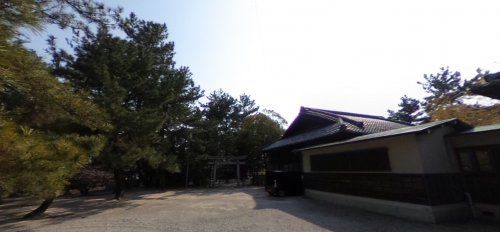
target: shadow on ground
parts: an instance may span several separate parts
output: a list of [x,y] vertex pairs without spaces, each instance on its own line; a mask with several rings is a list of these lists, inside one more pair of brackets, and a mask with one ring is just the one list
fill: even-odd
[[[148,190],[127,191],[123,200],[117,201],[111,199],[111,194],[84,197],[65,197],[56,199],[43,218],[27,221],[17,219],[36,206],[35,202],[24,199],[8,199],[0,204],[0,231],[50,230],[97,231],[108,230],[121,231],[126,228],[130,231],[146,230],[153,231],[197,231],[201,230],[208,231],[228,230],[253,231],[265,230],[270,231],[291,231],[328,230],[337,232],[376,231],[441,231],[449,232],[460,231],[500,231],[500,222],[473,220],[441,224],[420,223],[389,216],[381,215],[344,207],[333,206],[302,197],[271,197],[260,187],[229,188],[211,189],[181,189],[164,191]],[[131,228],[134,223],[137,227]]]
[[356,209],[334,205],[306,198],[302,196],[282,197],[283,198],[269,196],[260,189],[248,189],[244,191],[253,196],[256,202],[256,209],[273,209],[281,211],[316,225],[324,229],[337,232],[372,231],[403,231],[407,232],[414,231],[461,231],[500,231],[500,222],[478,220],[474,219],[463,221],[434,224],[417,222],[385,215],[378,214]]
[[120,200],[122,201],[113,200],[111,194],[104,195],[100,194],[95,196],[63,197],[56,199],[50,207],[41,217],[29,220],[22,219],[22,216],[36,208],[42,202],[34,200],[22,198],[6,199],[0,205],[0,230],[11,230],[20,231],[28,230],[24,224],[26,223],[38,221],[45,225],[56,224],[65,221],[79,218],[83,218],[100,213],[107,210],[121,207],[128,208],[136,207],[128,199]]
[[45,213],[40,217],[35,219],[27,220],[22,219],[22,216],[35,209],[42,201],[24,198],[12,198],[4,199],[0,204],[0,231],[6,231],[10,230],[17,231],[22,231],[29,230],[26,224],[36,223],[38,227],[48,226],[65,222],[70,220],[81,219],[115,209],[127,210],[144,205],[137,200],[152,201],[165,200],[185,195],[194,196],[204,196],[234,194],[236,189],[232,188],[210,189],[200,189],[193,188],[189,189],[171,189],[167,191],[163,190],[147,190],[141,189],[125,191],[124,197],[118,201],[113,199],[113,195],[109,192],[102,192],[87,196],[68,196],[57,198]]

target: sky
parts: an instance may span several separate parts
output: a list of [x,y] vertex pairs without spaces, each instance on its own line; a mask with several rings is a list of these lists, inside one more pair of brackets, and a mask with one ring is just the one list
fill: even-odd
[[[189,66],[195,81],[207,94],[219,88],[235,96],[244,93],[250,95],[263,108],[275,110],[291,122],[299,112],[301,106],[385,116],[388,108],[395,109],[401,96],[406,95],[418,98],[425,96],[420,86],[415,83],[422,80],[424,74],[437,73],[442,66],[448,66],[453,70],[460,71],[465,78],[474,77],[477,67],[494,72],[500,71],[500,1],[443,1],[426,0],[412,1],[360,1],[310,0],[304,1],[278,0],[106,0],[108,6],[122,6],[126,12],[134,12],[140,18],[167,24],[171,41],[175,42],[176,60],[178,66]],[[38,51],[46,47],[46,33],[56,34],[61,44],[68,34],[49,26],[44,33],[32,37],[28,46]]]

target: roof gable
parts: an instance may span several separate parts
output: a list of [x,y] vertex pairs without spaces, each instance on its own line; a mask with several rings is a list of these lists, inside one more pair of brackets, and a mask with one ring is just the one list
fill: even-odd
[[408,124],[392,121],[380,116],[369,115],[320,109],[301,107],[300,113],[285,132],[281,139],[274,143],[264,149],[266,151],[288,146],[301,144],[321,139],[329,138],[333,141],[340,139],[344,139],[358,135],[362,135],[380,132],[410,126]]
[[338,118],[328,116],[323,114],[311,112],[302,106],[299,114],[290,125],[284,133],[282,138],[284,138],[304,133],[318,129],[324,127],[338,123]]

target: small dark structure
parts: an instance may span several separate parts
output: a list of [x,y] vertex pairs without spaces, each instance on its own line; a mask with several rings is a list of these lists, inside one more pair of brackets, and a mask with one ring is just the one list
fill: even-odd
[[292,152],[294,150],[315,145],[344,140],[358,136],[390,130],[409,126],[408,124],[392,121],[379,116],[368,115],[301,107],[299,114],[289,127],[285,132],[281,139],[270,145],[263,150],[267,156],[266,179],[266,189],[272,194],[284,191],[285,195],[302,194],[302,179],[297,177],[302,173],[302,158],[301,154]]
[[476,94],[485,96],[496,99],[500,99],[500,72],[496,72],[498,73],[491,74],[484,76],[484,78],[487,83],[483,85],[481,85],[474,87],[471,91]]
[[298,195],[302,195],[304,190],[302,180],[302,173],[298,171],[271,171],[266,173],[266,191],[271,195],[275,196]]
[[211,167],[211,177],[209,185],[211,187],[217,187],[220,174],[216,171],[219,169],[226,172],[223,179],[228,179],[228,175],[235,178],[237,182],[235,183],[239,186],[242,185],[242,180],[247,179],[246,172],[246,156],[236,156],[232,157],[216,156],[208,156],[209,163],[208,163]]

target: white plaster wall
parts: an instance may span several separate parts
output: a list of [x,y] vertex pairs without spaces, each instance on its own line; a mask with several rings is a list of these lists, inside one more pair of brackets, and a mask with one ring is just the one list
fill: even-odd
[[305,194],[307,197],[333,204],[361,209],[382,214],[394,216],[418,221],[435,223],[439,222],[456,220],[470,218],[470,207],[465,203],[460,203],[436,206],[431,206],[392,201],[377,199],[356,196],[306,189]]
[[453,152],[450,148],[447,148],[445,137],[447,135],[456,132],[453,128],[446,126],[429,130],[430,133],[417,135],[416,137],[423,167],[424,173],[454,173],[459,172],[459,167]]
[[302,171],[306,173],[311,172],[310,163],[310,155],[304,155],[304,154],[303,152],[302,158],[302,162],[303,168],[302,166]]
[[302,152],[303,156],[303,172],[311,172],[310,165],[310,155],[327,154],[351,151],[385,147],[388,148],[388,152],[392,173],[423,173],[422,163],[420,159],[419,151],[417,143],[416,136],[412,134],[408,135],[404,135],[395,137],[373,140],[369,141],[364,141],[331,147],[327,147],[308,150]]

